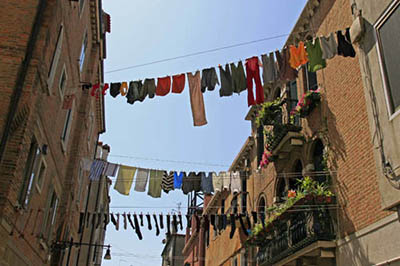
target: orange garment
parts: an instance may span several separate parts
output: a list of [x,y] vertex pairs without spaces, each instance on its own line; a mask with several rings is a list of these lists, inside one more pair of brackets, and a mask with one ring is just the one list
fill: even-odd
[[294,46],[295,45],[290,45],[290,60],[289,62],[292,68],[296,69],[300,66],[306,64],[308,61],[308,57],[303,41],[299,42],[298,47]]
[[158,78],[156,90],[156,95],[159,96],[164,96],[168,94],[170,92],[171,88],[171,78],[170,76],[166,76],[168,77]]
[[207,124],[205,109],[203,95],[201,91],[200,71],[196,71],[195,76],[191,73],[187,73],[189,87],[190,99],[191,106],[193,119],[194,123],[194,126],[202,126]]
[[122,82],[120,89],[121,96],[125,96],[127,94],[128,90],[128,86],[127,82]]

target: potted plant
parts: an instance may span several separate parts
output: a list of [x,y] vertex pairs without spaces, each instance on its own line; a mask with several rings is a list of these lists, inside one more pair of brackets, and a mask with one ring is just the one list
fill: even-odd
[[258,111],[255,122],[256,122],[257,127],[263,125],[273,125],[277,123],[279,123],[278,118],[281,115],[282,111],[281,107],[284,102],[279,98],[278,98],[273,101],[267,102],[266,102],[261,105],[261,109]]
[[308,116],[314,108],[318,106],[320,102],[321,98],[320,88],[316,89],[318,90],[311,90],[303,94],[303,95],[294,108],[291,112],[290,114],[293,115],[298,115],[303,118]]

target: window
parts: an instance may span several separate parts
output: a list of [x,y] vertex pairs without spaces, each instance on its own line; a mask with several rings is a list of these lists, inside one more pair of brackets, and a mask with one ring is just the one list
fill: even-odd
[[58,35],[56,44],[49,70],[48,74],[48,78],[47,83],[48,83],[48,87],[50,90],[53,84],[53,83],[57,68],[58,64],[61,54],[63,38],[63,27],[61,24],[60,29]]
[[316,72],[309,72],[308,69],[308,64],[310,63],[307,63],[307,64],[303,66],[303,70],[304,86],[304,90],[307,91],[312,90],[316,90],[318,89],[317,74]]
[[88,39],[87,33],[86,32],[83,39],[83,43],[82,44],[80,56],[79,63],[80,72],[82,72],[85,60],[86,52],[87,47]]
[[62,142],[64,151],[66,150],[66,145],[68,141],[71,126],[72,114],[73,108],[72,108],[68,110],[67,111],[66,117],[65,121],[64,126],[61,137]]
[[238,266],[238,260],[237,256],[235,256],[232,261],[232,266]]
[[64,95],[66,85],[67,81],[67,77],[65,65],[64,66],[60,77],[59,84],[59,91],[62,98]]
[[84,7],[85,0],[79,0],[79,12],[81,13]]
[[257,129],[257,167],[259,166],[262,159],[262,158],[264,151],[264,128],[263,126],[259,126]]
[[390,114],[400,112],[400,75],[398,74],[400,70],[400,57],[398,56],[400,52],[400,48],[398,44],[400,43],[400,33],[397,26],[400,24],[400,3],[395,1],[395,2],[387,12],[382,17],[375,26],[381,64],[381,68],[384,79],[384,83],[386,90],[386,95],[389,108]]
[[[289,112],[295,108],[298,102],[297,83],[296,81],[289,81],[286,86],[289,97],[288,102],[288,106]],[[295,125],[300,125],[300,121],[298,117],[296,115],[294,122]]]
[[48,243],[50,243],[52,230],[56,221],[56,216],[59,200],[56,193],[54,189],[50,189],[49,191],[48,204],[45,214],[45,219],[43,224],[42,233],[42,238]]
[[18,202],[23,208],[27,207],[31,198],[32,188],[35,176],[36,176],[36,169],[37,163],[39,160],[41,153],[39,146],[36,141],[37,140],[33,139],[30,147],[29,152],[24,171],[24,178],[20,193]]
[[36,182],[36,189],[37,189],[40,194],[43,186],[43,185],[45,177],[46,169],[47,167],[45,162],[43,158],[40,162],[38,169],[38,172]]
[[247,212],[247,179],[245,175],[241,177],[242,186],[241,203],[241,210],[242,214],[248,213]]

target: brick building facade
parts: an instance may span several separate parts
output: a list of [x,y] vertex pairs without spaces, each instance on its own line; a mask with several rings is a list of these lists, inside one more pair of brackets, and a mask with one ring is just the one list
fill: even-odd
[[[0,244],[0,265],[61,265],[62,253],[55,252],[50,248],[53,242],[79,238],[78,232],[79,212],[84,210],[88,185],[87,173],[82,171],[82,158],[94,158],[97,147],[98,136],[105,131],[104,97],[91,97],[88,89],[81,89],[84,83],[98,83],[103,81],[103,60],[105,56],[105,33],[101,1],[90,0],[70,1],[42,0],[28,0],[26,1],[3,1],[0,13],[0,93],[1,97],[0,126],[1,145],[0,150],[0,236],[2,240]],[[75,94],[72,108],[67,110],[62,108],[64,96]]]
[[[397,130],[397,105],[387,105],[388,85],[388,76],[396,72],[387,73],[387,66],[383,66],[374,32],[370,25],[377,24],[381,18],[397,12],[399,1],[387,1],[382,5],[374,1],[324,0],[309,0],[287,40],[287,45],[316,36],[326,36],[333,32],[352,26],[351,31],[359,45],[355,45],[356,58],[337,56],[327,61],[327,67],[314,75],[302,67],[296,80],[288,83],[278,83],[265,87],[266,101],[273,101],[278,97],[285,99],[279,119],[279,123],[257,127],[256,122],[257,107],[252,107],[245,118],[251,122],[252,133],[235,159],[230,170],[246,171],[247,175],[243,176],[244,193],[238,195],[235,202],[232,193],[224,192],[214,194],[211,205],[207,214],[231,214],[235,203],[238,207],[238,213],[256,211],[259,219],[263,214],[272,227],[266,227],[263,241],[249,245],[249,239],[239,227],[231,239],[229,222],[227,229],[216,232],[210,226],[210,242],[205,251],[207,265],[385,265],[381,263],[398,263],[398,253],[400,225],[396,207],[399,202],[398,177]],[[336,196],[336,204],[317,203],[311,199],[302,204],[292,206],[275,217],[274,209],[285,207],[289,190],[299,190],[298,179],[302,180],[309,175],[313,180],[327,183]],[[302,118],[290,119],[289,111],[295,106],[302,94],[321,87],[321,99],[318,106]],[[390,177],[386,177],[380,154],[375,115],[371,102],[375,99],[368,86],[372,83],[377,99],[383,143],[392,172]],[[261,170],[257,170],[266,142],[270,145],[273,161]],[[357,13],[361,10],[366,17],[364,28],[358,30]],[[398,30],[395,34],[392,25],[385,34],[398,37]],[[274,143],[269,143],[267,134],[275,133]],[[364,68],[365,61],[371,62],[369,71]],[[387,77],[382,78],[380,67]],[[392,104],[398,98],[392,95]]]

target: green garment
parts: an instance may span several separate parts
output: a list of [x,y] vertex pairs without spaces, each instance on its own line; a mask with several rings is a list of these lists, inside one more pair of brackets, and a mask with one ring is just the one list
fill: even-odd
[[161,188],[163,173],[162,171],[155,170],[151,170],[150,173],[148,195],[149,195],[154,198],[160,198],[161,196]]
[[309,61],[308,66],[308,71],[311,72],[315,72],[326,67],[326,60],[322,58],[323,54],[320,44],[320,41],[317,37],[314,41],[314,45],[311,40],[306,43],[306,49],[308,56]]

